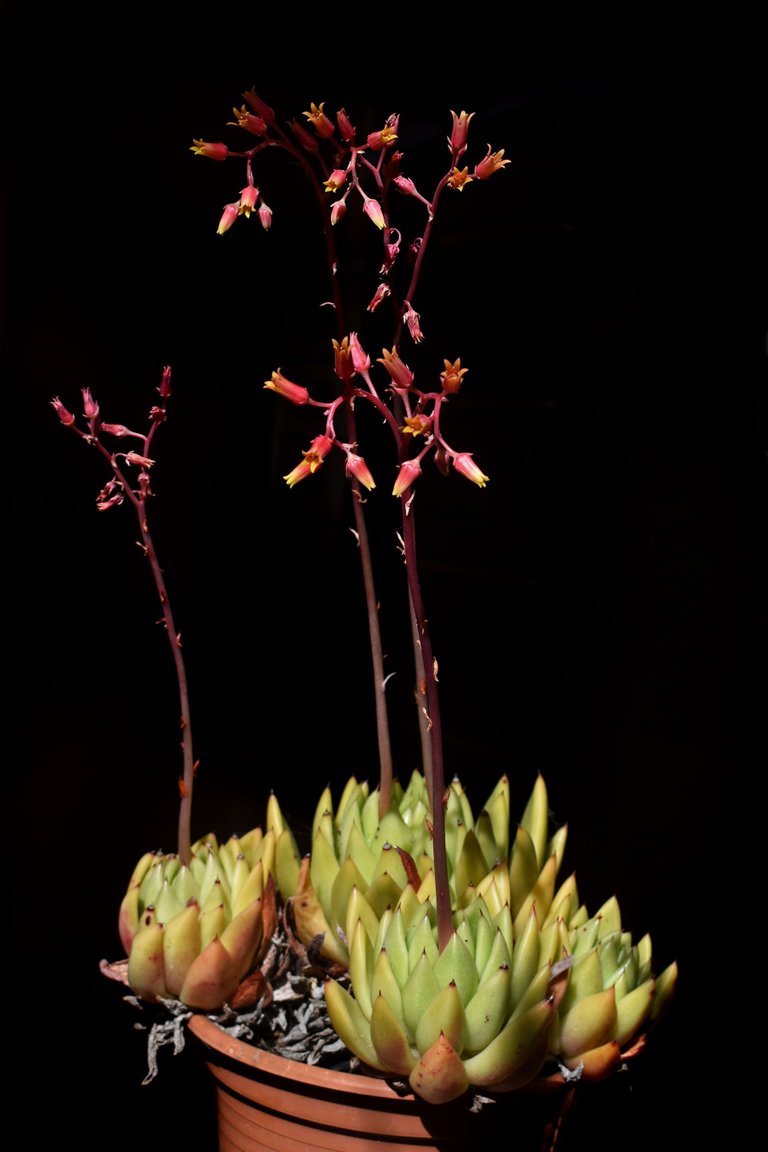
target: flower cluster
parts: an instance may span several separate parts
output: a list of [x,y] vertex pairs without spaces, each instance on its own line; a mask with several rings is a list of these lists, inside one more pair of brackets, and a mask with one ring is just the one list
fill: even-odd
[[[374,476],[358,451],[351,414],[355,400],[364,400],[378,409],[394,436],[398,470],[392,489],[393,496],[409,498],[427,455],[433,455],[444,473],[451,469],[482,488],[489,478],[474,461],[471,453],[451,447],[441,426],[441,412],[449,397],[458,392],[468,369],[458,360],[445,359],[434,388],[417,388],[414,371],[403,361],[400,350],[404,332],[417,345],[424,340],[420,314],[412,305],[443,189],[461,190],[474,180],[482,181],[509,164],[503,152],[491,150],[471,168],[463,162],[468,147],[469,127],[475,113],[451,112],[452,127],[447,142],[450,158],[431,196],[425,196],[403,171],[404,154],[399,148],[399,115],[389,115],[381,128],[359,135],[343,108],[331,117],[324,103],[312,103],[303,114],[308,126],[292,121],[283,130],[272,110],[252,91],[244,94],[246,102],[230,122],[257,139],[245,149],[237,152],[224,145],[195,140],[192,151],[219,161],[233,156],[245,161],[247,182],[238,200],[226,205],[217,231],[226,232],[240,215],[248,217],[257,209],[265,228],[273,217],[254,181],[254,162],[268,148],[284,148],[301,164],[314,189],[331,245],[331,232],[346,213],[351,199],[357,199],[365,215],[382,231],[383,257],[377,286],[366,307],[372,313],[388,300],[393,312],[393,342],[376,362],[386,372],[384,389],[373,384],[371,359],[357,334],[344,328],[344,301],[339,291],[333,295],[339,335],[333,341],[335,374],[341,382],[341,394],[331,401],[316,400],[305,386],[289,380],[279,367],[263,385],[296,405],[321,408],[326,424],[304,453],[301,461],[283,477],[290,487],[315,474],[333,449],[343,452],[347,477],[371,491],[375,487]],[[392,191],[417,200],[424,207],[424,229],[406,246],[409,257],[404,293],[394,279],[402,264],[403,234],[393,221]],[[336,434],[335,417],[342,404],[347,418],[344,433]],[[333,252],[333,287],[337,288],[338,258]]]
[[[423,436],[423,445],[417,453],[402,460],[392,491],[393,496],[401,497],[407,494],[422,472],[422,460],[431,452],[439,453],[442,467],[447,465],[480,487],[484,487],[489,479],[474,462],[471,453],[451,448],[440,429],[440,413],[449,396],[457,391],[467,369],[460,366],[460,360],[444,361],[445,371],[439,376],[440,388],[433,391],[418,390],[414,384],[414,374],[400,358],[397,348],[384,349],[377,363],[382,364],[390,379],[389,392],[401,400],[404,413],[400,426],[376,390],[370,376],[371,361],[363,351],[356,333],[340,342],[334,341],[337,369],[340,357],[348,357],[350,363],[348,380],[358,377],[361,384],[351,387],[351,397],[368,401],[381,413],[393,432],[401,456],[418,436]],[[364,459],[355,452],[356,445],[338,437],[335,432],[334,417],[342,401],[338,398],[329,403],[313,400],[306,388],[289,381],[278,368],[263,386],[297,405],[311,405],[323,409],[325,414],[325,432],[314,439],[300,462],[284,479],[290,487],[315,473],[334,447],[345,454],[347,475],[354,478],[370,491],[375,487],[375,481]],[[352,345],[357,349],[357,355],[349,355]]]
[[254,162],[268,149],[280,148],[290,153],[302,166],[322,204],[323,217],[333,227],[343,219],[352,201],[357,200],[364,214],[383,233],[384,257],[380,272],[380,281],[366,308],[375,312],[383,301],[393,296],[391,273],[401,253],[402,236],[392,219],[390,193],[392,189],[423,204],[426,214],[424,235],[415,238],[406,250],[414,265],[410,285],[398,304],[400,320],[404,321],[414,342],[423,340],[419,315],[411,304],[420,270],[424,244],[428,239],[443,189],[461,190],[474,181],[484,181],[510,164],[502,149],[494,152],[488,143],[486,155],[472,165],[465,163],[470,123],[475,113],[451,111],[452,127],[447,143],[451,158],[432,195],[427,198],[401,169],[405,153],[399,150],[399,115],[389,115],[381,128],[359,135],[343,107],[332,117],[325,111],[325,103],[312,104],[303,114],[308,126],[294,120],[281,127],[272,109],[252,90],[243,94],[246,104],[232,110],[236,119],[228,123],[245,131],[254,140],[244,149],[234,149],[223,143],[194,139],[191,151],[219,162],[235,157],[246,162],[246,183],[236,199],[224,206],[217,230],[221,235],[229,230],[240,216],[250,217],[255,211],[264,229],[270,229],[273,215],[254,180]]

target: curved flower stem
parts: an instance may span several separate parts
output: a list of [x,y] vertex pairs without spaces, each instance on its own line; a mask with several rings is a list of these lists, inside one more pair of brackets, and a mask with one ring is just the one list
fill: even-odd
[[[179,692],[181,739],[183,773],[179,783],[180,799],[177,840],[177,851],[182,864],[188,865],[190,857],[191,835],[191,810],[195,770],[188,685],[185,662],[183,657],[180,634],[176,630],[164,575],[157,556],[147,519],[147,491],[140,489],[138,496],[115,459],[97,437],[85,436],[108,461],[115,477],[136,513],[142,540],[141,547],[149,563],[162,608],[162,622],[167,633],[173,656]],[[145,440],[145,450],[149,446],[156,424]]]
[[183,764],[183,775],[179,782],[180,798],[177,835],[178,855],[183,865],[188,865],[191,853],[191,810],[194,779],[196,765],[193,757],[192,734],[188,687],[185,663],[182,652],[181,636],[176,630],[163,576],[145,516],[140,521],[145,554],[149,562],[158,592],[163,612],[163,621],[169,640],[174,660],[179,689],[181,740]]

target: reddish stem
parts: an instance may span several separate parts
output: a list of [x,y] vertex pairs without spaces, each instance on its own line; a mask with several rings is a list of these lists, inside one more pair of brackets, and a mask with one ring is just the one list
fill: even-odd
[[421,590],[416,561],[415,525],[413,517],[413,490],[409,488],[403,495],[403,536],[407,579],[416,627],[416,640],[420,649],[425,682],[431,755],[431,788],[430,792],[433,826],[433,850],[438,936],[438,945],[441,952],[447,946],[453,931],[445,838],[444,777],[442,731],[438,690],[432,646]]
[[[142,549],[149,563],[161,605],[163,622],[172,650],[179,692],[181,739],[183,774],[179,783],[180,797],[177,842],[178,855],[183,865],[189,864],[191,841],[191,809],[195,769],[188,685],[185,663],[182,652],[180,635],[176,629],[164,575],[158,560],[147,519],[147,492],[140,490],[138,496],[114,457],[96,435],[87,436],[73,425],[75,431],[94,446],[106,458],[121,489],[134,508],[142,538]],[[158,423],[154,423],[144,442],[145,454],[150,444]]]
[[[393,766],[389,724],[385,692],[385,680],[382,644],[378,613],[378,604],[367,528],[360,485],[353,477],[351,482],[355,528],[360,554],[373,674],[376,722],[379,757],[379,810],[382,817],[389,808],[393,775]],[[291,153],[303,168],[319,203],[338,335],[339,341],[349,334],[346,327],[344,305],[337,270],[337,255],[328,208],[327,195],[312,166],[301,152],[284,138],[280,145]],[[349,380],[342,380],[342,387],[345,404],[347,441],[356,444],[356,424],[354,416],[354,393]]]

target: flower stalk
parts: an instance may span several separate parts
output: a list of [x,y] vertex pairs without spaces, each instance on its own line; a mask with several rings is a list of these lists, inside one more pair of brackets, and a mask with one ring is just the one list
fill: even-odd
[[[171,393],[171,367],[165,366],[159,388],[160,404],[152,407],[149,414],[150,426],[146,434],[132,431],[125,426],[102,422],[99,407],[88,388],[81,390],[87,431],[79,426],[75,416],[66,409],[58,397],[50,401],[62,424],[69,428],[85,442],[95,448],[107,462],[113,477],[97,496],[98,511],[107,511],[127,500],[135,512],[141,538],[140,547],[149,564],[162,612],[161,621],[167,634],[174,662],[179,698],[182,763],[182,773],[179,779],[179,808],[177,838],[178,855],[183,864],[188,864],[190,859],[192,802],[196,764],[193,752],[191,715],[188,683],[180,633],[176,627],[168,591],[149,525],[148,502],[152,493],[149,473],[155,461],[149,456],[157,429],[166,421],[167,411],[166,406]],[[140,441],[141,452],[131,451],[120,453],[109,450],[101,438],[104,434],[120,438],[129,437]],[[139,468],[136,483],[130,479],[128,469]]]
[[[443,741],[436,668],[419,577],[415,531],[414,487],[427,457],[436,453],[453,464],[457,473],[483,487],[488,479],[473,462],[471,453],[453,451],[441,435],[439,424],[441,404],[459,389],[465,372],[460,360],[445,360],[438,391],[424,392],[414,388],[414,373],[401,359],[399,348],[405,330],[415,346],[424,342],[420,313],[413,306],[444,189],[461,189],[472,180],[468,174],[459,179],[459,163],[466,153],[471,113],[452,114],[453,127],[448,139],[449,161],[430,198],[421,194],[412,180],[401,172],[403,153],[397,151],[399,116],[390,115],[382,128],[368,133],[361,142],[345,111],[329,116],[324,103],[312,103],[304,115],[307,127],[290,120],[287,133],[273,119],[259,118],[258,141],[242,152],[230,150],[227,155],[246,159],[247,203],[238,213],[248,216],[255,208],[259,193],[253,175],[254,160],[268,147],[285,150],[305,172],[320,210],[335,320],[335,374],[340,381],[346,419],[345,440],[338,439],[334,424],[337,402],[325,404],[325,429],[304,454],[304,459],[284,477],[291,488],[312,475],[334,446],[345,453],[365,596],[373,673],[380,770],[379,799],[381,819],[389,809],[394,774],[385,693],[383,649],[361,482],[370,491],[376,484],[358,450],[354,404],[358,399],[373,404],[393,435],[399,469],[392,495],[401,498],[403,551],[411,616],[419,728],[424,752],[424,770],[432,808],[432,830],[440,947],[444,949],[452,932],[442,797],[445,791]],[[378,284],[367,310],[373,311],[386,300],[392,315],[392,347],[383,351],[382,363],[389,378],[388,397],[373,384],[370,361],[356,333],[348,333],[342,287],[342,266],[337,239],[339,225],[353,201],[381,233],[383,250]],[[392,221],[389,198],[392,186],[400,194],[417,199],[426,209],[423,230],[410,244],[411,267],[404,272],[400,255],[403,235]],[[291,402],[323,408],[323,402],[312,398],[305,386],[287,381],[279,370],[264,385]],[[222,149],[202,148],[197,140],[192,151],[218,159]],[[240,127],[255,134],[246,108],[237,116]],[[423,446],[414,454],[411,447],[421,434]],[[259,188],[266,182],[260,171]]]

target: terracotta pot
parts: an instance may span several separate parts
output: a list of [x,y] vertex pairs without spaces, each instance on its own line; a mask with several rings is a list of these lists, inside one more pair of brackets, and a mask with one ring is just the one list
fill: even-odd
[[565,1097],[560,1091],[536,1097],[526,1095],[500,1096],[473,1113],[467,1100],[439,1106],[429,1105],[410,1093],[400,1093],[386,1080],[363,1074],[353,1074],[307,1065],[279,1057],[233,1038],[208,1017],[196,1014],[189,1022],[189,1030],[205,1048],[205,1060],[216,1082],[220,1152],[312,1152],[381,1152],[382,1143],[395,1152],[424,1152],[431,1149],[461,1152],[465,1149],[497,1146],[500,1137],[521,1152],[538,1151],[555,1130]]

